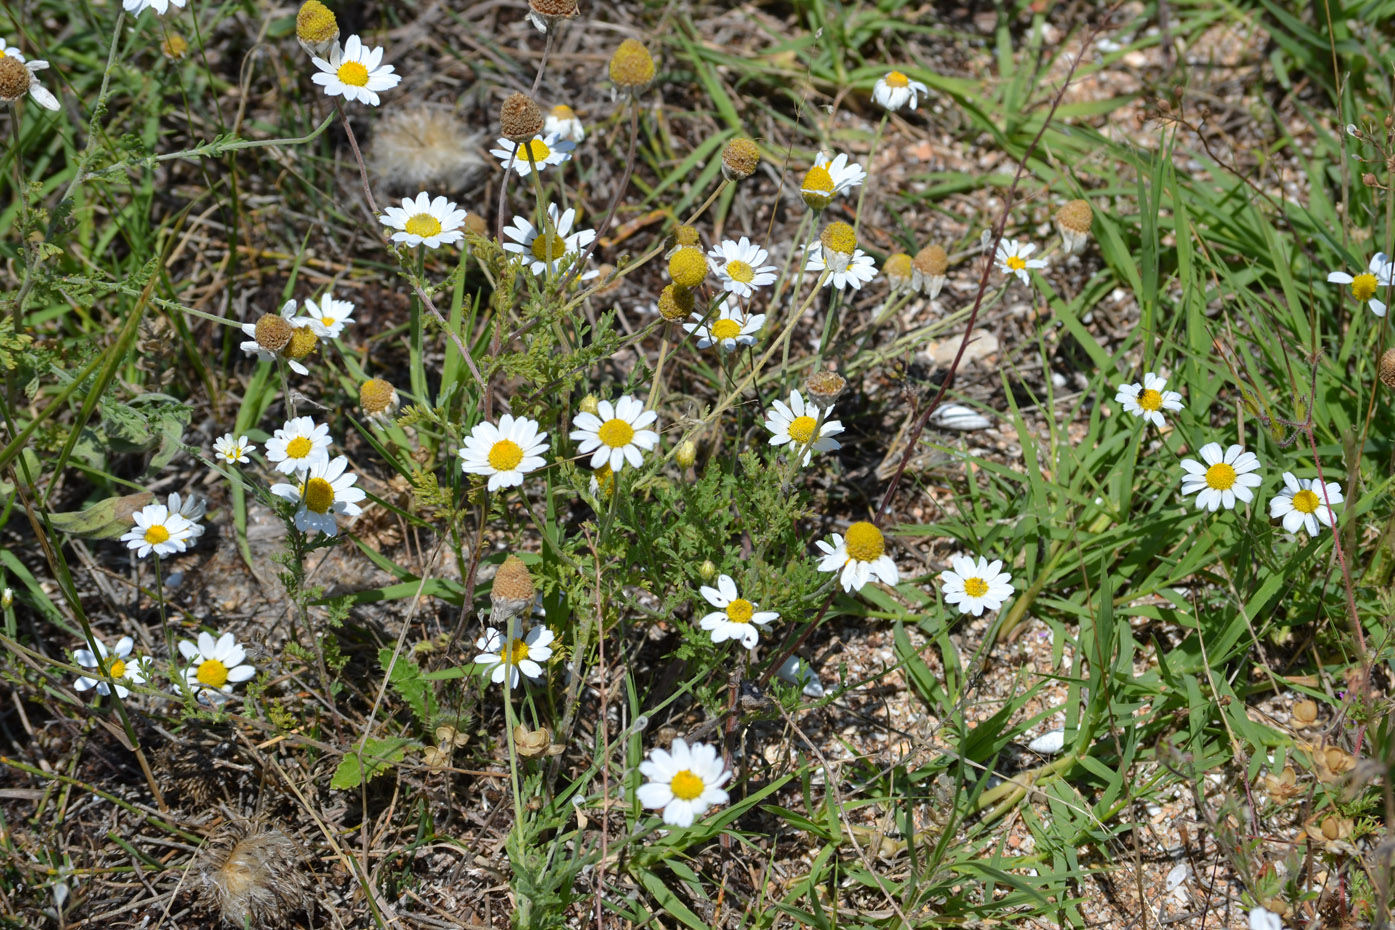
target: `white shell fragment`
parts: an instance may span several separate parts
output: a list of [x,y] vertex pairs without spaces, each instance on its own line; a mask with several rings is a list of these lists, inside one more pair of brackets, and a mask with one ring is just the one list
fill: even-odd
[[930,419],[936,425],[944,428],[968,431],[985,429],[991,426],[990,420],[972,409],[961,405],[953,404],[945,404],[935,410]]
[[825,691],[818,676],[808,663],[796,656],[789,656],[777,671],[778,677],[791,684],[802,686],[803,695],[813,698],[823,698]]
[[1031,741],[1027,747],[1032,751],[1044,755],[1053,755],[1061,752],[1064,746],[1064,728],[1058,728],[1047,732]]

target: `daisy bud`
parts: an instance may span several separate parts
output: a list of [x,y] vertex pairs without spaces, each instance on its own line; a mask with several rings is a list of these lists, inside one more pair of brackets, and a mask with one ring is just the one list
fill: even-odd
[[399,398],[393,386],[384,379],[372,378],[362,384],[360,388],[360,407],[369,418],[385,422],[394,415],[399,405]]
[[938,296],[945,282],[948,263],[948,255],[942,247],[936,244],[930,244],[921,249],[912,261],[912,288],[926,294],[933,299]]
[[1372,173],[1367,172],[1362,175],[1362,183],[1369,187],[1378,187],[1378,178]]
[[598,405],[599,401],[595,394],[588,394],[581,401],[579,407],[580,412],[589,413],[595,416],[598,412]]
[[832,264],[838,262],[838,256],[849,256],[855,252],[857,244],[856,232],[851,225],[840,221],[835,221],[826,225],[820,235],[824,258],[826,262]]
[[736,137],[729,141],[723,150],[722,159],[722,169],[724,177],[730,181],[741,180],[753,174],[759,162],[759,150],[752,140],[742,137]]
[[13,56],[6,55],[0,58],[0,100],[11,102],[22,98],[29,90],[32,79],[31,73],[19,59]]
[[609,76],[618,90],[636,95],[643,91],[653,80],[656,74],[656,68],[653,58],[643,44],[634,39],[625,39],[609,61]]
[[286,359],[299,360],[306,358],[315,350],[318,338],[315,332],[309,326],[304,326],[295,329],[281,353]]
[[514,93],[504,100],[500,112],[501,135],[510,141],[519,143],[531,140],[542,130],[544,119],[539,107],[527,94]]
[[714,563],[710,559],[704,561],[699,567],[699,575],[705,581],[709,581],[717,574],[717,569]]
[[882,271],[888,282],[892,293],[902,293],[912,289],[913,274],[911,257],[907,253],[897,252],[887,258],[883,266]]
[[835,371],[817,371],[808,377],[805,386],[808,393],[818,406],[826,411],[835,402],[845,389],[847,383],[845,379]]
[[1379,361],[1379,376],[1381,381],[1389,388],[1395,390],[1395,348],[1390,348],[1383,353]]
[[691,246],[683,246],[669,259],[669,272],[674,283],[682,287],[690,289],[695,288],[702,283],[708,272],[707,258],[701,249]]
[[1067,202],[1055,215],[1055,224],[1063,240],[1063,248],[1066,253],[1072,253],[1082,248],[1088,238],[1092,222],[1093,212],[1089,203],[1081,198]]
[[328,59],[332,50],[337,43],[340,33],[335,15],[326,5],[318,0],[308,0],[301,6],[296,19],[296,33],[298,41],[304,51],[313,58]]
[[688,318],[695,310],[695,300],[692,292],[688,289],[675,284],[670,284],[663,289],[658,300],[658,310],[662,317],[669,322],[678,322]]
[[171,60],[181,60],[187,55],[189,47],[187,41],[179,34],[171,32],[161,44],[161,50],[165,57]]
[[532,605],[535,597],[535,588],[529,572],[524,562],[516,556],[509,556],[500,567],[494,577],[491,593],[492,616],[490,621],[497,623],[513,617]]
[[[255,339],[259,347],[269,352],[276,353],[280,351],[290,343],[295,331],[290,322],[280,315],[268,313],[258,319],[255,325]],[[0,59],[0,66],[4,61]]]
[[13,590],[9,587],[5,587],[0,595],[0,609],[8,610],[13,605]]
[[675,460],[680,467],[687,468],[691,467],[695,464],[697,448],[695,443],[690,439],[681,441],[675,452]]
[[578,11],[576,0],[530,0],[529,4],[530,12],[528,17],[539,30],[545,32],[549,29],[554,28],[558,21],[575,17]]

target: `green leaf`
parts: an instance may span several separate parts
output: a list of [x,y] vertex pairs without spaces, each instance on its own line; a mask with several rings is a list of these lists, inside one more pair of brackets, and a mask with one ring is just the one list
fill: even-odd
[[331,780],[331,787],[344,790],[355,788],[385,771],[394,764],[404,760],[408,746],[420,745],[413,740],[405,738],[368,739],[360,752],[345,753]]
[[435,698],[430,681],[422,677],[422,671],[415,661],[407,655],[400,655],[393,661],[394,649],[382,648],[379,653],[380,663],[385,673],[390,673],[388,683],[408,704],[419,723],[424,727],[429,726],[436,713]]

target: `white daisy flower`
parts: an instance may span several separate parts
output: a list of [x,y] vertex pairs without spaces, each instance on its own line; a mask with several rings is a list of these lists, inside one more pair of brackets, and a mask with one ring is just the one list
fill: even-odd
[[222,459],[227,465],[245,464],[249,462],[248,454],[256,450],[257,446],[249,442],[247,435],[242,435],[235,438],[232,433],[227,433],[215,440],[214,447],[216,455]]
[[[847,154],[839,154],[831,158],[827,153],[818,152],[813,165],[806,175],[803,193],[820,193],[830,196],[846,193],[866,180],[867,173],[859,164],[852,162]],[[811,178],[815,179],[815,184],[811,186],[810,182]]]
[[542,455],[547,447],[546,439],[548,432],[538,432],[539,422],[523,417],[516,418],[505,413],[497,426],[487,422],[477,423],[458,452],[463,473],[489,475],[487,490],[492,493],[502,488],[521,486],[525,475],[545,465]]
[[888,110],[895,111],[908,104],[911,110],[916,110],[918,102],[918,96],[928,94],[928,88],[924,83],[911,80],[901,72],[894,70],[879,78],[874,87],[873,100]]
[[564,105],[558,105],[553,107],[549,114],[545,117],[543,129],[544,137],[555,135],[565,141],[576,143],[583,142],[585,135],[584,126],[570,106]]
[[1317,537],[1321,531],[1319,525],[1330,527],[1336,522],[1332,506],[1344,501],[1340,485],[1334,482],[1324,483],[1318,478],[1308,480],[1296,478],[1292,473],[1283,472],[1283,480],[1286,487],[1270,500],[1270,519],[1282,518],[1285,531],[1295,534],[1300,527],[1306,529],[1310,537]]
[[176,512],[172,513],[166,505],[151,503],[131,515],[135,526],[120,538],[132,550],[136,550],[138,557],[145,558],[152,552],[161,557],[184,551],[191,543],[194,536],[193,526],[188,519]]
[[957,556],[952,559],[952,569],[943,571],[939,576],[943,582],[944,599],[947,603],[957,605],[960,613],[981,616],[985,609],[997,612],[1014,591],[1014,586],[1010,584],[1011,574],[1000,571],[1004,563],[1000,560],[989,561],[980,555],[977,560],[966,556]]
[[1254,473],[1261,467],[1257,457],[1237,444],[1230,445],[1223,453],[1219,443],[1211,442],[1199,449],[1203,464],[1187,458],[1180,463],[1184,471],[1182,490],[1183,495],[1197,494],[1197,509],[1207,509],[1214,512],[1223,506],[1227,509],[1234,509],[1237,500],[1247,503],[1253,499],[1253,489],[1261,484],[1261,475]]
[[274,463],[277,471],[286,474],[309,468],[328,459],[328,448],[332,442],[327,424],[316,424],[312,417],[304,416],[286,421],[267,442],[265,454],[268,461]]
[[[75,691],[82,692],[95,688],[99,695],[110,695],[113,686],[119,698],[124,699],[129,695],[128,684],[145,684],[149,678],[149,658],[128,659],[134,644],[131,636],[123,636],[110,651],[101,640],[94,639],[98,651],[95,655],[90,649],[85,647],[74,650],[73,656],[76,663],[80,666],[99,670],[97,676],[80,676],[74,684]],[[111,684],[101,674],[102,669],[115,681]]]
[[1033,244],[1011,239],[1000,239],[995,257],[999,271],[1009,275],[1015,275],[1025,284],[1030,284],[1028,269],[1041,269],[1047,267],[1047,261],[1040,259],[1029,259],[1028,257],[1037,247]]
[[688,827],[711,807],[728,803],[729,795],[722,787],[732,776],[714,746],[696,742],[690,747],[684,739],[676,738],[668,751],[658,748],[651,750],[648,759],[639,765],[640,773],[650,780],[638,788],[635,796],[645,808],[662,811],[663,823],[680,827]]
[[[512,242],[504,242],[503,247],[506,251],[522,255],[532,274],[540,276],[557,273],[561,262],[567,255],[579,255],[597,237],[594,230],[584,229],[571,232],[577,213],[572,207],[560,213],[556,204],[551,202],[547,209],[553,231],[545,235],[523,216],[515,215],[503,232]],[[582,280],[590,280],[600,273],[593,270],[580,276]]]
[[22,73],[17,68],[6,83],[10,92],[0,95],[0,100],[11,102],[20,99],[27,92],[36,103],[49,110],[59,110],[59,103],[56,97],[39,83],[36,72],[50,68],[49,62],[45,60],[27,60],[17,47],[7,45],[4,40],[0,38],[0,59],[9,58],[25,67]]
[[279,483],[272,486],[271,492],[275,495],[300,504],[294,516],[295,526],[302,532],[318,531],[327,536],[338,535],[338,515],[354,516],[362,512],[357,503],[366,498],[366,491],[354,486],[358,476],[347,470],[347,457],[339,456],[331,459],[314,463],[303,475],[300,484]]
[[553,631],[542,625],[535,626],[525,634],[520,621],[516,619],[510,626],[510,635],[506,638],[503,632],[493,627],[488,627],[475,644],[480,651],[473,662],[484,666],[484,673],[488,675],[493,683],[502,683],[508,673],[510,689],[518,688],[521,673],[531,680],[539,679],[543,673],[541,663],[551,658],[553,650],[550,644],[554,639]]
[[[511,162],[513,169],[523,178],[532,173],[534,164],[539,172],[550,166],[558,165],[569,159],[576,144],[554,134],[544,136],[540,135],[526,143],[515,143],[503,138],[498,138],[496,143],[498,147],[489,152],[500,160],[501,166],[508,168]],[[532,156],[532,165],[529,159],[529,151]]]
[[[810,463],[814,451],[822,452],[839,450],[842,444],[831,437],[843,432],[844,428],[840,421],[828,419],[818,423],[821,414],[826,417],[832,413],[832,406],[822,412],[817,405],[807,404],[799,391],[795,390],[791,392],[789,405],[778,399],[773,402],[773,409],[767,412],[766,427],[772,434],[769,441],[771,445],[783,445],[789,442],[792,453],[801,457],[802,467]],[[819,431],[815,436],[816,425]]]
[[738,640],[749,650],[755,647],[759,638],[759,627],[764,627],[779,617],[778,611],[756,611],[755,604],[739,596],[734,580],[726,574],[718,576],[716,588],[701,585],[700,594],[710,605],[721,609],[701,617],[700,628],[710,632],[713,644],[731,640]]
[[178,651],[190,665],[185,669],[184,676],[187,686],[202,697],[216,701],[225,699],[220,695],[232,694],[234,684],[246,681],[255,676],[256,668],[246,662],[246,651],[231,632],[226,632],[216,639],[209,633],[200,631],[196,642],[182,639],[178,644]]
[[1329,283],[1349,284],[1352,294],[1360,302],[1368,303],[1373,313],[1379,317],[1385,317],[1387,310],[1386,304],[1375,297],[1379,288],[1391,286],[1395,281],[1395,265],[1385,253],[1377,253],[1370,261],[1367,271],[1354,276],[1342,271],[1331,272],[1326,278]]
[[370,48],[364,45],[359,35],[351,35],[341,49],[337,44],[330,52],[329,60],[317,57],[312,60],[319,72],[311,76],[313,82],[324,87],[325,95],[342,96],[347,100],[378,106],[380,102],[378,92],[396,87],[401,79],[393,65],[381,65],[384,51],[382,47]]
[[193,494],[189,494],[182,496],[177,492],[172,492],[167,499],[167,509],[169,513],[179,515],[190,522],[190,537],[187,543],[186,548],[194,545],[199,538],[205,533],[206,527],[200,522],[206,513],[207,505],[206,499]]
[[[260,361],[274,361],[279,354],[262,347],[257,340],[257,322],[243,323],[240,328],[249,339],[240,343],[240,349],[249,355],[255,355]],[[314,330],[309,319],[296,316],[297,302],[292,298],[284,303],[279,314],[290,326],[293,331],[303,328]],[[309,369],[296,359],[283,355],[292,370],[301,375],[309,375]]]
[[420,245],[433,249],[445,244],[454,244],[465,237],[462,227],[468,213],[440,194],[433,200],[428,193],[423,191],[414,198],[403,198],[400,207],[386,207],[379,219],[385,226],[397,230],[390,238],[393,242],[412,247]]
[[352,315],[355,311],[355,305],[351,302],[333,298],[330,292],[326,292],[318,303],[313,300],[305,300],[303,309],[306,319],[314,332],[321,338],[338,338],[347,324],[353,322]]
[[713,268],[720,279],[725,290],[743,297],[749,297],[759,288],[773,284],[777,277],[775,264],[765,264],[768,254],[766,250],[755,245],[745,235],[738,241],[726,240],[708,252]]
[[878,274],[873,258],[857,248],[852,254],[830,252],[833,259],[832,265],[827,263],[822,243],[816,240],[807,245],[805,251],[807,259],[805,271],[822,273],[827,266],[832,270],[823,284],[842,290],[849,286],[854,290],[859,290],[863,284],[871,281]]
[[642,462],[642,451],[652,450],[658,443],[658,433],[647,428],[657,420],[657,412],[644,410],[642,402],[629,395],[624,395],[612,405],[610,401],[603,400],[598,403],[598,414],[580,412],[573,421],[575,428],[568,437],[579,443],[579,451],[581,455],[591,454],[590,467],[595,470],[605,463],[618,475],[627,463],[638,468]]
[[767,317],[763,314],[745,315],[737,299],[733,297],[723,299],[716,309],[716,317],[709,322],[705,316],[696,312],[691,315],[693,322],[685,322],[682,328],[698,337],[697,345],[700,350],[718,343],[725,352],[732,352],[739,346],[753,346],[756,342],[756,335],[762,328]]
[[158,15],[164,16],[171,6],[181,9],[185,7],[186,0],[123,0],[123,9],[133,16],[137,16],[147,9],[151,9]]
[[870,580],[879,580],[894,587],[899,581],[899,573],[894,562],[886,552],[885,539],[880,530],[870,522],[859,521],[849,527],[846,539],[841,535],[834,532],[832,545],[821,540],[815,542],[823,554],[818,566],[819,571],[841,572],[841,583],[845,591],[859,590]]
[[1136,383],[1120,385],[1115,398],[1116,403],[1120,404],[1126,412],[1142,418],[1162,429],[1165,425],[1162,410],[1175,411],[1183,409],[1182,396],[1177,392],[1164,390],[1166,383],[1165,379],[1151,372],[1146,372],[1142,384]]

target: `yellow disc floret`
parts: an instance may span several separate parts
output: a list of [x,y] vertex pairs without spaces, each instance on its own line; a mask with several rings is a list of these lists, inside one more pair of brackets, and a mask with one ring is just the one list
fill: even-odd
[[365,87],[368,82],[368,71],[364,65],[356,61],[344,61],[337,70],[336,75],[343,84],[358,87]]
[[988,592],[988,586],[984,579],[977,577],[972,577],[964,580],[964,589],[966,594],[970,597],[979,598],[985,596]]
[[714,340],[721,341],[735,338],[741,335],[741,326],[737,321],[727,318],[715,320],[711,327],[711,334]]
[[851,225],[840,221],[836,221],[826,225],[821,234],[820,240],[824,250],[850,256],[856,250],[857,242],[856,232]]
[[392,385],[384,379],[374,378],[363,383],[360,388],[360,406],[367,414],[372,415],[383,413],[393,406],[396,393]]
[[813,437],[816,421],[812,416],[798,416],[791,422],[788,428],[788,434],[793,441],[801,444],[808,444]]
[[1159,391],[1152,389],[1145,389],[1139,393],[1138,402],[1139,406],[1144,410],[1156,412],[1162,410],[1163,400],[1162,396]]
[[299,10],[296,20],[296,37],[308,43],[314,44],[330,40],[338,36],[339,30],[334,13],[320,0],[307,0]]
[[885,541],[882,533],[873,523],[859,520],[850,526],[845,537],[845,547],[850,560],[866,562],[877,561],[885,552]]
[[736,598],[730,602],[726,609],[726,613],[729,620],[734,623],[750,623],[754,612],[754,605],[749,601],[743,598]]
[[611,448],[622,448],[630,444],[636,434],[630,423],[618,418],[612,418],[606,422],[598,429],[597,434],[602,443]]
[[731,180],[745,179],[755,172],[759,162],[759,149],[753,141],[747,138],[737,137],[729,141],[723,151],[722,160],[724,176]]
[[828,206],[831,201],[834,190],[834,185],[831,175],[824,166],[815,165],[806,172],[801,187],[801,195],[808,206],[815,210],[821,210]]
[[158,545],[168,541],[171,536],[165,526],[159,524],[155,524],[148,527],[144,535],[145,541],[153,545]]
[[641,90],[654,80],[656,69],[654,60],[644,45],[635,39],[625,39],[609,61],[609,75],[613,83],[619,88],[634,92]]
[[1363,273],[1354,277],[1351,283],[1351,291],[1358,300],[1365,301],[1374,296],[1378,288],[1378,282],[1376,276],[1371,273]]
[[1205,474],[1206,482],[1210,488],[1223,491],[1232,488],[1236,482],[1237,475],[1234,469],[1230,464],[1218,463],[1209,467]]
[[694,312],[695,304],[694,296],[690,290],[675,284],[670,284],[663,289],[658,300],[658,310],[662,317],[669,322],[676,322],[684,319]]
[[1304,489],[1297,492],[1293,495],[1292,502],[1293,508],[1298,511],[1305,514],[1312,514],[1316,512],[1320,504],[1320,501],[1316,493],[1309,489]]
[[884,80],[888,86],[896,88],[906,88],[909,84],[909,80],[906,75],[898,71],[892,71],[885,75]]
[[303,491],[303,502],[308,510],[323,514],[329,511],[335,500],[334,490],[330,482],[320,477],[312,477],[305,484]]
[[198,667],[196,674],[197,680],[203,685],[214,688],[221,688],[228,680],[228,669],[224,663],[216,659],[206,659]]
[[684,769],[675,774],[670,783],[670,790],[676,799],[686,801],[692,801],[701,796],[705,788],[703,780],[691,771]]
[[316,334],[310,327],[306,326],[295,329],[290,340],[283,349],[282,353],[287,359],[297,360],[305,358],[313,352],[319,339]]
[[701,284],[707,275],[708,267],[706,257],[702,251],[696,247],[686,246],[681,248],[670,258],[669,265],[670,276],[675,284],[689,289],[694,288]]
[[517,443],[508,439],[502,439],[494,444],[488,454],[488,461],[490,466],[498,471],[510,471],[518,467],[523,458],[523,450]]

